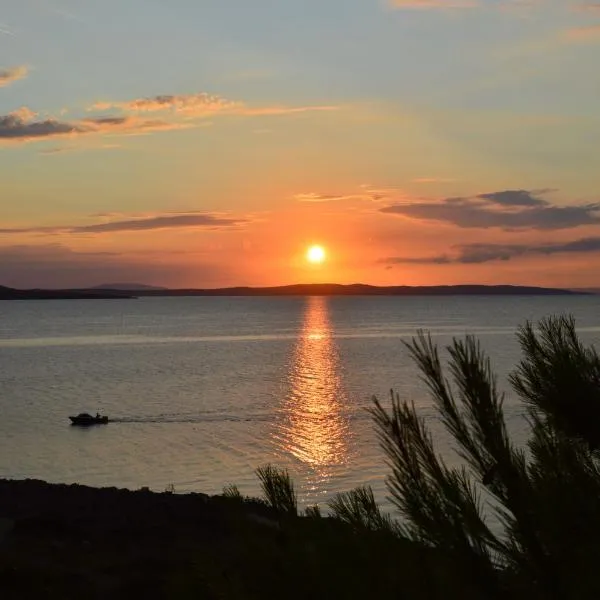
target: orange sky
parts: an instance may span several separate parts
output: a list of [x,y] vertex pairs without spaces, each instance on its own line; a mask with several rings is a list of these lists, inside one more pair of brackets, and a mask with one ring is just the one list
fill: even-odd
[[[107,0],[102,10],[94,3],[64,0],[49,3],[23,2],[1,10],[0,23],[0,284],[18,287],[74,287],[126,281],[178,287],[212,287],[320,282],[426,285],[461,283],[506,283],[577,287],[600,286],[599,134],[600,79],[594,76],[600,56],[600,13],[594,4],[553,0],[526,3],[509,0],[456,3],[362,0],[270,4],[235,1],[207,6],[185,0],[163,5]],[[327,261],[313,266],[304,259],[307,246],[317,243],[327,248]]]

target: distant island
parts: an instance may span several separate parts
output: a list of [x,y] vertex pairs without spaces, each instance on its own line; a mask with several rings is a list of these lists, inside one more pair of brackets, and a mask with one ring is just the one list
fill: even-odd
[[95,290],[109,290],[132,291],[150,291],[167,290],[168,288],[137,283],[107,283],[92,287],[88,289]]
[[136,296],[316,296],[435,296],[478,295],[587,295],[587,292],[564,289],[523,286],[501,285],[494,286],[480,285],[415,286],[376,286],[364,284],[299,284],[269,287],[234,287],[210,289],[134,289]]
[[168,297],[173,296],[248,296],[252,297],[269,296],[477,296],[515,296],[519,295],[542,296],[575,295],[589,295],[590,291],[524,286],[502,285],[492,286],[482,285],[412,286],[375,286],[364,284],[300,284],[270,287],[236,287],[209,289],[170,289],[138,284],[112,284],[119,287],[111,287],[109,283],[91,288],[54,290],[42,289],[21,290],[0,286],[0,300],[87,299],[124,299],[154,296]]
[[41,289],[36,289],[22,290],[0,286],[0,300],[54,300],[109,299],[130,299],[136,297],[124,291],[110,290],[103,291],[91,289],[77,290],[65,289],[67,290]]
[[587,294],[596,295],[600,295],[600,288],[597,288],[591,287],[589,288],[572,288],[573,291],[580,292]]

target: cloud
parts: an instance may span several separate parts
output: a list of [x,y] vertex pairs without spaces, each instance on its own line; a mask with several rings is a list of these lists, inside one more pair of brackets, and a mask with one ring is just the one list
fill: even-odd
[[591,253],[600,252],[600,237],[588,237],[568,242],[558,243],[550,243],[534,245],[516,244],[470,244],[454,246],[456,252],[450,256],[446,254],[427,257],[390,257],[379,262],[390,265],[400,264],[479,264],[496,261],[507,261],[518,257],[534,255],[549,255],[571,253]]
[[49,235],[61,233],[82,234],[95,234],[129,232],[181,228],[193,228],[218,229],[234,227],[247,223],[246,219],[233,218],[215,214],[205,213],[169,213],[150,217],[122,219],[115,221],[90,225],[70,226],[51,226],[16,228],[6,228],[0,229],[0,234],[4,235],[21,234],[44,234]]
[[294,199],[301,202],[306,202],[315,203],[335,201],[342,200],[346,200],[354,196],[322,194],[310,192],[311,193],[302,193],[294,195]]
[[[16,81],[23,79],[27,76],[28,72],[28,66],[18,66],[14,67],[5,69],[0,69],[0,88],[10,85]],[[9,33],[7,31],[1,30],[5,33]]]
[[[334,194],[310,192],[297,194],[293,197],[296,201],[308,203],[320,203],[351,200],[376,201],[385,198],[384,191],[384,190],[371,189],[368,185],[361,186],[363,191],[357,193],[343,194]],[[386,190],[385,193],[386,193],[390,190]]]
[[0,141],[5,140],[9,140],[26,141],[38,138],[46,138],[71,134],[84,131],[78,125],[66,122],[62,122],[52,119],[48,119],[40,121],[30,121],[23,118],[21,110],[9,114],[5,116],[0,116]]
[[596,13],[600,14],[600,2],[593,2],[591,3],[584,3],[579,5],[575,7],[575,10],[579,12]]
[[120,253],[108,252],[75,252],[66,247],[61,244],[55,243],[50,244],[32,245],[22,245],[0,246],[0,256],[5,260],[13,262],[24,260],[26,261],[32,258],[43,262],[52,260],[58,256],[72,256],[84,261],[87,257],[94,256],[118,256]]
[[37,115],[26,106],[4,116],[0,116],[0,142],[24,142],[71,136],[91,134],[130,134],[177,129],[190,126],[185,124],[171,123],[159,120],[145,120],[134,117],[113,117],[89,118],[73,121],[62,121],[50,118],[41,120],[33,120]]
[[76,21],[85,24],[86,20],[78,15],[61,6],[55,5],[47,0],[41,8],[48,12],[52,14],[63,18],[70,21]]
[[76,251],[58,243],[35,245],[14,245],[0,246],[0,284],[18,288],[53,288],[86,287],[114,281],[124,281],[177,287],[182,285],[211,287],[223,285],[231,275],[228,270],[228,266],[205,263],[202,257],[184,253],[179,256],[171,256],[166,261],[164,251],[143,251],[135,253],[88,252]]
[[198,227],[210,229],[216,229],[227,228],[242,224],[246,220],[229,218],[208,214],[202,214],[186,214],[164,215],[141,219],[133,219],[86,226],[73,227],[70,231],[76,233],[99,233],[133,231],[143,231],[163,229]]
[[390,0],[390,4],[393,8],[404,9],[452,9],[473,8],[479,6],[479,2],[475,0]]
[[31,121],[38,115],[36,113],[27,107],[24,106],[12,112],[9,116],[13,117],[19,120],[24,122]]
[[90,150],[102,150],[117,149],[122,147],[118,144],[101,144],[103,145],[77,146],[58,146],[44,149],[40,150],[39,154],[47,156],[52,156],[60,154]]
[[119,109],[124,111],[139,112],[153,112],[169,110],[174,112],[191,113],[198,115],[206,114],[211,115],[234,107],[237,104],[222,98],[204,93],[189,95],[162,95],[146,98],[141,98],[126,102],[98,102],[91,106],[88,110],[101,111],[113,109]]
[[345,195],[323,194],[315,193],[309,192],[311,193],[302,193],[294,195],[294,199],[300,202],[317,203],[339,201],[357,199],[363,199],[365,196],[357,195]]
[[328,111],[339,110],[338,106],[304,106],[296,107],[276,106],[252,107],[240,102],[228,100],[219,96],[203,93],[183,95],[161,95],[137,99],[125,102],[111,102],[103,101],[97,102],[88,108],[89,111],[104,111],[117,109],[122,111],[138,113],[143,112],[154,112],[165,111],[195,117],[208,117],[220,114],[248,116],[272,116],[293,114],[316,111]]
[[374,187],[370,184],[362,184],[359,186],[360,190],[354,193],[338,194],[311,192],[299,193],[294,196],[295,201],[310,203],[320,203],[351,200],[358,200],[375,202],[383,200],[391,195],[397,195],[401,190],[389,187],[385,188]]
[[165,131],[190,127],[189,124],[174,123],[156,119],[152,120],[145,120],[134,117],[102,117],[100,118],[94,118],[82,119],[78,123],[84,133],[144,133],[158,131]]
[[[166,95],[139,99],[124,103],[99,102],[88,109],[94,111],[117,109],[132,114],[126,114],[92,117],[75,120],[65,120],[53,118],[37,119],[38,115],[28,108],[23,107],[4,116],[0,115],[0,143],[38,141],[63,137],[71,137],[94,134],[108,134],[131,135],[188,128],[196,126],[188,120],[183,121],[142,118],[142,113],[168,112],[196,117],[210,116],[220,113],[233,115],[262,116],[288,115],[312,111],[335,111],[337,107],[327,106],[285,107],[281,106],[261,107],[252,107],[205,94],[195,95]],[[16,78],[17,70],[0,71],[0,86],[4,75],[6,81]]]
[[593,41],[600,41],[600,23],[595,25],[585,26],[572,28],[567,30],[564,35],[565,39],[569,41],[580,42]]
[[321,106],[317,105],[313,106],[289,107],[281,106],[274,106],[260,107],[252,108],[243,105],[231,113],[246,116],[276,116],[296,114],[311,112],[325,112],[336,111],[341,108],[338,106],[329,106],[325,105]]
[[499,0],[495,1],[473,0],[388,0],[388,5],[395,9],[432,9],[436,10],[451,9],[476,9],[497,10],[519,14],[529,10],[539,8],[546,0]]
[[524,207],[539,206],[544,206],[548,204],[546,201],[533,195],[535,193],[525,190],[505,190],[503,191],[481,194],[475,197],[481,199],[488,200],[499,205],[506,206],[520,206]]
[[[600,23],[595,23],[597,24],[571,28],[566,30],[563,34],[563,38],[567,41],[578,42],[591,42],[600,41]],[[589,3],[583,3],[573,7],[575,11],[595,15],[600,15],[600,2],[591,2]]]
[[370,184],[361,184],[360,188],[364,190],[367,195],[374,201],[384,200],[390,196],[394,196],[398,197],[399,195],[403,196],[404,195],[403,191],[399,188],[393,187],[386,187],[374,186]]
[[422,177],[418,178],[412,179],[412,183],[424,184],[441,183],[449,183],[454,182],[457,180],[449,178],[427,177]]
[[499,228],[511,230],[527,228],[545,230],[556,230],[596,224],[600,224],[600,202],[580,205],[560,206],[552,204],[538,195],[550,190],[534,192],[523,190],[505,190],[468,197],[447,198],[437,202],[422,201],[401,203],[384,207],[380,211],[384,213],[402,216],[418,220],[445,222],[463,228]]

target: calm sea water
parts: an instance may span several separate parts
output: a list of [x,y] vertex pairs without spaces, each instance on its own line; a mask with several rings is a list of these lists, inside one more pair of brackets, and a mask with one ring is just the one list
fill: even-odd
[[[574,313],[583,339],[591,344],[600,341],[600,296],[576,297],[312,298],[148,298],[126,301],[57,301],[0,303],[0,477],[34,477],[52,481],[162,490],[172,483],[177,491],[220,492],[224,484],[237,483],[243,493],[254,494],[259,490],[253,470],[269,461],[288,468],[296,480],[303,503],[323,502],[334,493],[368,482],[386,507],[384,478],[388,471],[367,412],[373,394],[386,399],[391,387],[415,403],[426,418],[434,415],[431,403],[402,344],[420,328],[429,329],[441,345],[467,333],[477,334],[493,359],[503,387],[509,392],[505,377],[520,355],[514,334],[519,323],[554,313]],[[86,430],[69,426],[68,415],[83,411],[107,413],[116,422]],[[509,393],[506,408],[511,431],[522,441],[526,432],[521,407]],[[454,463],[450,440],[433,420],[432,425],[441,454]]]

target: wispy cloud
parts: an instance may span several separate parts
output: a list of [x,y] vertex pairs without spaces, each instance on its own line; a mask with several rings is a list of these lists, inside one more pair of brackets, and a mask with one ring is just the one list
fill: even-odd
[[189,124],[171,123],[160,120],[146,120],[131,116],[115,117],[88,118],[74,121],[63,121],[50,118],[35,121],[36,114],[28,108],[24,107],[4,116],[0,116],[0,142],[27,142],[73,136],[95,134],[135,134],[176,129],[190,126]]
[[0,229],[0,234],[4,235],[23,234],[45,234],[49,235],[62,233],[71,234],[96,234],[143,231],[183,228],[219,229],[235,227],[247,223],[246,219],[228,217],[219,214],[191,212],[193,213],[170,213],[142,218],[131,218],[89,225],[65,226],[50,226],[15,228],[6,228]]
[[393,8],[406,9],[456,9],[473,8],[479,6],[480,3],[476,0],[389,0],[390,4]]
[[[4,87],[10,85],[15,82],[19,80],[24,79],[28,74],[28,67],[23,65],[19,66],[4,69],[0,69],[0,87]],[[6,31],[2,31],[5,33],[11,33]]]
[[91,111],[97,111],[118,110],[135,113],[146,112],[169,112],[186,116],[201,117],[210,117],[221,114],[248,116],[270,116],[285,115],[315,111],[329,111],[338,110],[340,107],[319,105],[313,106],[275,106],[253,107],[241,102],[229,100],[216,95],[204,93],[196,94],[172,95],[159,95],[150,97],[140,98],[125,102],[98,101],[87,109]]
[[[98,102],[87,109],[91,111],[102,111],[117,110],[121,113],[73,120],[50,118],[41,119],[26,106],[0,117],[0,143],[39,141],[49,139],[95,134],[130,135],[195,127],[193,120],[172,118],[179,116],[198,118],[222,114],[252,116],[286,115],[314,111],[328,111],[338,109],[333,106],[313,106],[293,107],[277,106],[253,107],[205,94],[196,95],[165,95],[138,99],[127,102]],[[0,71],[0,85],[5,85],[26,75],[27,71],[24,67]],[[154,119],[145,118],[143,113],[165,113]],[[201,121],[204,125],[211,122]]]
[[451,178],[429,177],[421,177],[419,178],[412,179],[412,183],[424,184],[443,183],[449,183],[457,181]]
[[389,189],[377,189],[367,185],[360,185],[360,191],[341,194],[310,192],[299,193],[294,196],[295,201],[310,203],[321,203],[352,200],[371,201],[376,201],[384,199],[389,194],[393,191]]
[[446,198],[441,201],[420,201],[399,203],[382,208],[380,212],[421,220],[444,222],[463,228],[542,229],[555,230],[590,225],[600,224],[600,203],[594,203],[564,206],[554,205],[539,195],[550,190],[529,191],[525,190],[505,190],[496,192],[480,194],[473,197],[454,197]]
[[78,124],[83,133],[143,133],[157,131],[165,131],[190,127],[191,125],[187,124],[168,122],[161,120],[146,120],[135,117],[102,117],[100,118],[88,118],[80,120]]
[[590,3],[583,3],[578,5],[574,7],[576,11],[581,12],[600,14],[600,2],[594,2]]
[[[224,285],[231,276],[228,265],[207,263],[205,257],[193,257],[184,252],[179,255],[173,253],[165,260],[166,252],[162,249],[158,251],[151,250],[132,253],[85,251],[73,249],[57,243],[30,245],[0,245],[0,281],[5,285],[18,288],[50,288],[83,287],[117,281],[136,282],[177,287],[182,285],[214,287]],[[156,260],[160,256],[163,260]]]
[[[576,42],[593,42],[600,41],[600,23],[593,23],[595,24],[575,27],[566,30],[563,34],[563,39],[567,41]],[[600,16],[600,2],[588,2],[576,5],[572,8],[577,12],[584,13],[588,15]]]
[[116,102],[100,101],[91,106],[88,110],[101,111],[116,109],[132,112],[146,112],[169,111],[199,115],[205,114],[210,115],[236,107],[236,103],[217,96],[204,93],[186,95],[158,95],[153,97],[141,98],[126,102]]
[[4,23],[0,23],[0,34],[6,34],[4,35],[14,36],[15,34],[9,26]]
[[316,203],[338,201],[351,199],[356,198],[356,196],[348,195],[324,194],[311,192],[307,193],[302,193],[294,195],[294,199],[300,202]]
[[8,115],[18,119],[24,122],[32,121],[37,117],[37,113],[36,113],[27,107],[24,106],[14,111]]
[[593,25],[572,28],[565,31],[564,37],[567,41],[580,42],[595,42],[600,41],[600,24]]
[[313,203],[322,203],[339,201],[372,199],[372,197],[367,194],[325,194],[311,192],[307,193],[302,193],[294,195],[294,199],[300,202]]
[[308,106],[293,107],[279,106],[253,107],[243,106],[232,112],[239,115],[246,116],[275,116],[288,115],[311,112],[327,112],[340,110],[340,106],[318,105],[310,105]]
[[38,8],[49,14],[58,16],[69,21],[76,21],[81,23],[85,23],[85,20],[59,3],[48,0],[37,0]]
[[395,9],[420,9],[425,10],[430,9],[439,10],[470,9],[476,9],[496,10],[518,14],[534,9],[538,8],[547,0],[499,0],[495,1],[475,0],[388,0],[388,5]]
[[549,255],[573,253],[583,254],[600,252],[600,237],[590,237],[562,243],[550,243],[533,245],[517,244],[471,244],[455,246],[454,253],[420,257],[390,257],[380,260],[381,263],[390,265],[399,264],[477,264],[498,261],[506,261],[519,257],[541,255]]
[[384,200],[392,196],[398,197],[399,196],[405,196],[402,190],[398,188],[394,187],[380,186],[376,186],[369,184],[363,184],[359,187],[364,190],[364,194],[368,195],[373,201],[377,201]]
[[119,144],[103,144],[101,145],[88,145],[66,146],[59,146],[43,149],[39,151],[39,154],[47,156],[52,156],[60,154],[90,150],[104,150],[117,149],[123,147]]
[[0,255],[4,259],[8,260],[36,258],[37,261],[51,260],[57,256],[70,256],[75,260],[79,259],[84,261],[87,257],[110,256],[119,256],[118,252],[107,252],[103,251],[99,252],[77,252],[73,251],[61,244],[57,243],[49,243],[47,244],[33,245],[21,244],[5,246],[0,246]]
[[195,214],[186,214],[164,215],[141,219],[135,219],[83,226],[72,228],[70,231],[77,233],[100,233],[134,231],[144,231],[161,229],[186,228],[196,228],[217,229],[228,228],[242,224],[246,222],[245,220],[225,217],[212,214]]

